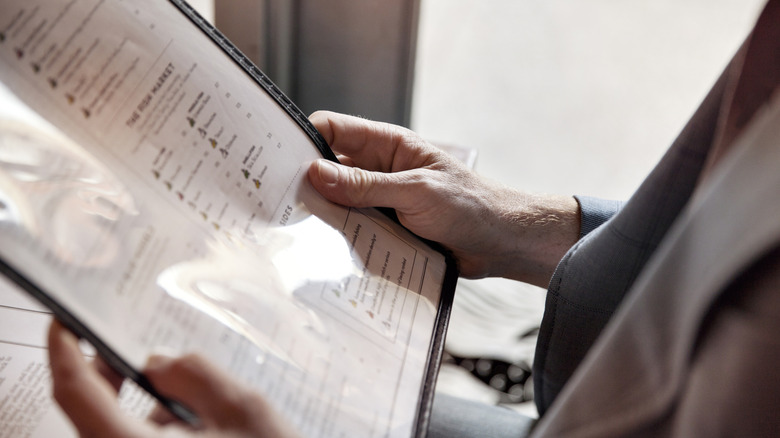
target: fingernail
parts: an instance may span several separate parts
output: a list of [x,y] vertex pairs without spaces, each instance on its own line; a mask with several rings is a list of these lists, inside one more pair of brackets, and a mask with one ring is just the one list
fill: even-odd
[[329,184],[334,184],[338,182],[339,170],[335,164],[329,161],[325,160],[320,160],[319,165],[319,175],[322,181]]

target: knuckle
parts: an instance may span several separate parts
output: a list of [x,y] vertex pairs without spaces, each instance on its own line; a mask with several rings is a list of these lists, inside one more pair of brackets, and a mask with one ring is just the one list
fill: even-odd
[[374,174],[355,167],[349,176],[349,186],[351,189],[348,194],[352,203],[363,206],[370,197],[374,186],[376,182],[376,178]]

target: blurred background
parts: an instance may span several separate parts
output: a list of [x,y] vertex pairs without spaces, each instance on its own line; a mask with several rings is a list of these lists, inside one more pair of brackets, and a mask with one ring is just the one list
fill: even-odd
[[764,0],[579,0],[481,0],[233,0],[229,1],[191,0],[192,4],[259,65],[306,114],[318,109],[329,109],[408,126],[436,142],[476,149],[478,172],[511,185],[538,191],[588,194],[613,198],[627,198],[675,136],[746,35]]
[[[590,195],[616,199],[629,197],[681,129],[749,31],[764,0],[543,0],[233,0],[229,1],[191,0],[192,4],[260,66],[305,113],[324,108],[408,126],[435,143],[475,152],[478,173],[512,186],[534,191]],[[460,280],[447,341],[447,352],[457,358],[474,358],[472,362],[452,361],[441,370],[438,390],[491,402],[508,402],[479,375],[495,365],[475,358],[490,358],[524,367],[533,359],[534,331],[543,310],[543,290],[499,279],[474,281]],[[533,414],[533,407],[526,401],[533,388],[524,387],[525,397],[509,399],[517,409]]]

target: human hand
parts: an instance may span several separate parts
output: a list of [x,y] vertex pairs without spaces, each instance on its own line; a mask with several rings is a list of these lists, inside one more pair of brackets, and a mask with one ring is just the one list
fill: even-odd
[[78,339],[55,320],[49,330],[49,351],[55,399],[69,417],[82,437],[176,437],[285,438],[298,437],[297,433],[279,417],[262,397],[240,385],[216,366],[198,356],[187,356],[177,359],[155,356],[143,372],[159,392],[190,407],[203,423],[197,430],[175,419],[170,413],[159,407],[144,421],[132,419],[119,410],[116,395],[123,379],[98,360],[89,365],[78,348]]
[[316,112],[309,118],[336,153],[343,166],[324,160],[314,161],[308,172],[309,179],[315,189],[332,202],[351,207],[387,207],[395,210],[401,223],[419,236],[440,243],[452,252],[464,277],[500,276],[524,281],[546,287],[557,263],[569,247],[577,240],[579,232],[579,214],[577,202],[571,197],[547,195],[534,195],[500,185],[482,178],[453,157],[425,141],[416,133],[401,127],[328,112]]

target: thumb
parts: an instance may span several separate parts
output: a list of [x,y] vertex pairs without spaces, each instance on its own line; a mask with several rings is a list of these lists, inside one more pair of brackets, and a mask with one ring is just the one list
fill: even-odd
[[350,207],[387,207],[400,209],[405,198],[402,194],[403,180],[399,173],[388,173],[368,171],[360,168],[345,166],[322,158],[313,162],[308,171],[309,180],[315,189],[327,199],[333,202]]

